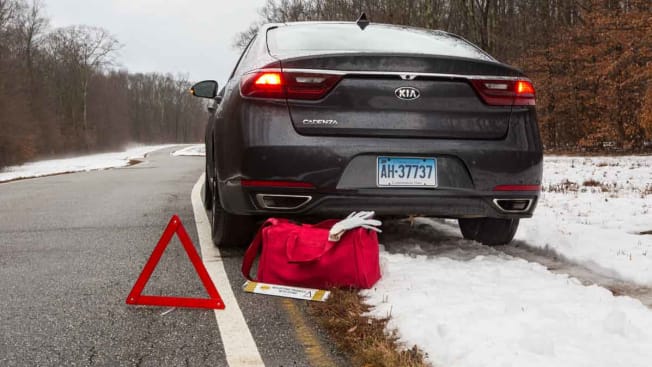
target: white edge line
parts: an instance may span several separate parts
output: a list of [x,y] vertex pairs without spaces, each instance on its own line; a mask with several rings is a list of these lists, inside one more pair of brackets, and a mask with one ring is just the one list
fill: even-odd
[[191,198],[203,262],[212,281],[217,288],[225,305],[225,310],[215,310],[215,315],[227,362],[230,367],[251,366],[265,366],[233,292],[218,248],[213,245],[209,221],[201,199],[201,187],[204,181],[204,174],[202,174],[192,190]]

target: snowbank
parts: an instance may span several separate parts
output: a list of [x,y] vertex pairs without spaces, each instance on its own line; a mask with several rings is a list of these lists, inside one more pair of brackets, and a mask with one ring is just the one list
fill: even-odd
[[426,352],[430,361],[436,366],[458,367],[555,366],[609,366],[649,366],[652,356],[652,312],[636,300],[626,297],[614,297],[609,291],[597,286],[584,287],[574,279],[548,272],[543,266],[502,255],[476,255],[488,250],[472,248],[481,245],[459,239],[467,246],[429,258],[423,255],[413,257],[403,254],[381,253],[384,276],[373,290],[364,292],[373,308],[372,315],[378,317],[392,316],[387,327],[398,329],[401,339],[409,346],[416,344]]
[[[425,351],[433,365],[451,367],[563,366],[622,367],[650,366],[652,358],[652,311],[635,299],[613,296],[611,292],[598,286],[583,286],[574,278],[549,272],[542,265],[511,257],[475,242],[462,239],[455,221],[438,221],[418,217],[415,226],[428,225],[435,233],[427,236],[412,235],[387,229],[383,241],[387,249],[380,252],[383,277],[374,289],[363,292],[372,308],[371,316],[390,317],[388,328],[396,329],[407,348],[415,344]],[[652,285],[652,234],[642,234],[652,230],[652,157],[631,157],[546,157],[544,164],[544,191],[533,219],[522,220],[516,238],[529,246],[547,249],[600,273],[645,285]]]
[[175,145],[155,145],[153,146],[138,146],[130,148],[123,152],[107,153],[89,155],[77,157],[58,159],[46,160],[28,163],[18,166],[7,167],[0,171],[0,182],[18,179],[44,176],[53,174],[95,170],[128,166],[132,160],[144,159],[145,155],[153,151],[174,146]]
[[652,230],[652,156],[628,156],[624,157],[547,157],[544,163],[544,191],[532,219],[522,220],[516,238],[533,247],[550,249],[571,261],[579,263],[601,274],[648,286],[652,285],[652,235],[641,234]]

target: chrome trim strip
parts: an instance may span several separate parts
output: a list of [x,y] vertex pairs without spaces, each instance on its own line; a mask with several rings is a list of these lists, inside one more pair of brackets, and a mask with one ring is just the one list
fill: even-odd
[[[494,198],[493,201],[494,205],[500,210],[506,213],[524,213],[528,211],[529,211],[532,206],[534,200],[530,198]],[[512,200],[527,200],[528,204],[526,208],[522,210],[507,210],[501,207],[498,203],[499,200],[507,201]]]
[[407,75],[418,77],[419,76],[457,79],[461,78],[466,79],[479,79],[502,80],[521,80],[532,81],[526,77],[510,76],[471,75],[435,73],[410,72],[404,71],[397,72],[373,71],[353,71],[335,70],[313,69],[303,69],[289,68],[287,69],[262,69],[259,71],[274,71],[316,73],[338,75],[371,75],[376,76],[389,75],[401,77]]
[[[297,209],[306,205],[312,200],[312,196],[306,195],[291,195],[269,194],[256,194],[256,201],[261,207],[265,209],[286,210],[292,210]],[[305,199],[305,201],[296,206],[290,207],[275,207],[266,205],[264,199],[265,197],[296,198]]]

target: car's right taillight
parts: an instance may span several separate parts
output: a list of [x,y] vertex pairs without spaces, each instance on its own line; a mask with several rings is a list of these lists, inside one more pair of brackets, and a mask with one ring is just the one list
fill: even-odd
[[535,105],[535,90],[532,84],[529,80],[521,79],[515,80],[493,79],[472,79],[471,82],[474,88],[486,104],[494,106],[520,106]]
[[247,97],[274,99],[317,100],[323,98],[341,79],[341,75],[331,74],[300,72],[285,72],[265,70],[261,70],[248,74],[243,77],[240,88],[242,96]]

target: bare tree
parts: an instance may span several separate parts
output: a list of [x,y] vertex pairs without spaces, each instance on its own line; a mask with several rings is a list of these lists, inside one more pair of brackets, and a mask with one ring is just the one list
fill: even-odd
[[[107,31],[101,28],[81,25],[59,28],[50,34],[48,42],[51,52],[60,63],[66,66],[67,72],[77,74],[68,79],[74,84],[78,83],[77,87],[81,92],[81,116],[79,123],[82,134],[87,138],[90,128],[87,115],[88,107],[87,103],[89,82],[93,74],[114,63],[115,57],[115,52],[121,47],[119,42]],[[89,142],[85,145],[88,149]]]
[[232,44],[233,48],[240,50],[244,50],[244,49],[255,36],[259,29],[260,23],[252,23],[247,30],[244,31],[237,34]]
[[49,20],[44,16],[43,11],[44,5],[43,0],[33,0],[29,7],[28,11],[22,14],[18,18],[19,25],[18,27],[18,31],[20,38],[20,46],[24,55],[31,78],[33,70],[33,53],[38,43],[42,41],[42,37],[46,30],[49,24]]
[[8,25],[15,16],[16,11],[20,4],[15,0],[0,0],[0,32],[6,31]]
[[187,93],[188,83],[183,77],[175,78],[169,75],[153,74],[133,75],[124,70],[118,71],[112,70],[120,43],[104,29],[85,26],[76,26],[48,31],[49,22],[43,11],[44,0],[0,0],[0,167],[19,163],[45,155],[116,149],[131,141],[146,142],[199,141],[203,135],[203,127],[206,121],[205,110],[199,101]]

